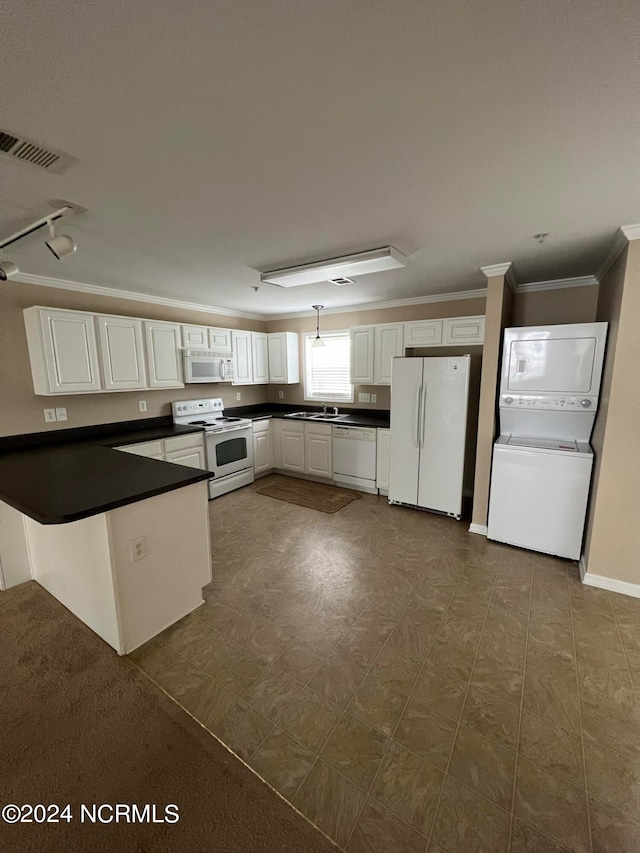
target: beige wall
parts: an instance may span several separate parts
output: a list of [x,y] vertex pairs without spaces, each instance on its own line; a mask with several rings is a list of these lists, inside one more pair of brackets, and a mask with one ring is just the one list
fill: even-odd
[[[320,314],[320,330],[340,330],[362,325],[401,322],[448,317],[485,315],[485,299],[483,297],[384,309],[360,310],[346,313]],[[354,403],[348,405],[357,408],[390,409],[390,386],[354,386]],[[268,397],[269,402],[281,402],[295,404],[305,404],[303,382],[298,385],[269,386]],[[298,333],[314,331],[316,327],[316,318],[316,316],[283,320],[267,321],[267,331],[290,331]],[[368,393],[377,394],[377,403],[358,403],[358,393]],[[456,354],[447,347],[447,354]],[[279,391],[283,391],[283,398],[279,397]],[[471,351],[466,347],[465,352]]]
[[487,527],[488,507],[492,452],[496,431],[496,399],[501,358],[503,330],[510,322],[513,295],[503,275],[489,277],[486,310],[485,334],[482,365],[474,489],[472,523],[481,527]]
[[633,584],[640,584],[640,413],[640,239],[630,242],[601,283],[596,320],[610,323],[599,411],[592,439],[596,459],[587,525],[584,560],[588,574],[601,576]]
[[[77,292],[9,281],[0,286],[0,435],[9,435],[169,415],[171,411],[170,403],[174,400],[212,395],[221,396],[227,406],[266,402],[266,386],[251,386],[235,387],[219,384],[188,386],[182,389],[142,391],[47,397],[34,395],[22,310],[27,307],[35,305],[206,325],[264,331],[264,322]],[[67,407],[68,421],[63,423],[44,424],[43,408]],[[139,398],[147,401],[148,411],[140,414],[138,407]],[[242,398],[240,403],[235,402],[238,390]]]
[[509,322],[513,326],[526,326],[570,323],[593,322],[596,317],[599,288],[597,284],[593,285],[552,290],[516,293],[513,297],[512,315]]

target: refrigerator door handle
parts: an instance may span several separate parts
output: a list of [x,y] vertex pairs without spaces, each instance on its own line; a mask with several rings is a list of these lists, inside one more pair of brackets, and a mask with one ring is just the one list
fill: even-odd
[[416,417],[416,447],[420,449],[421,427],[421,406],[422,386],[421,384],[418,388],[417,406]]
[[425,437],[426,421],[426,413],[427,391],[427,386],[425,385],[423,386],[422,409],[421,423],[420,442],[420,447],[424,448]]

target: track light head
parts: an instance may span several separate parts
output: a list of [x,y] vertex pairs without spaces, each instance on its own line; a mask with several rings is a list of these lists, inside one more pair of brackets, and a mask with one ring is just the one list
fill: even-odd
[[58,260],[73,254],[77,248],[75,241],[70,235],[56,235],[53,223],[49,221],[50,238],[45,240],[45,244]]
[[11,278],[15,277],[19,272],[18,266],[14,263],[10,261],[6,260],[0,260],[0,281],[6,281]]

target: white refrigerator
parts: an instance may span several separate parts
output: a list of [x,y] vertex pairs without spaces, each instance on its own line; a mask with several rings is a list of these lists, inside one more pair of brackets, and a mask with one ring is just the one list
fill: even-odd
[[467,356],[454,357],[398,358],[393,359],[391,394],[389,501],[440,512],[459,519],[462,513],[463,493],[471,490],[476,441],[468,440],[477,421],[477,399],[475,378],[480,359]]

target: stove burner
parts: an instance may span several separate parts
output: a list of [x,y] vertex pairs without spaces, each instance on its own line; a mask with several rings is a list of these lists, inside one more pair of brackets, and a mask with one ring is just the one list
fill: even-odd
[[225,423],[229,423],[241,421],[243,419],[236,417],[221,417],[214,419],[218,422]]
[[208,425],[208,421],[201,420],[197,420],[195,421],[190,421],[189,424],[192,425],[200,425],[204,426]]

